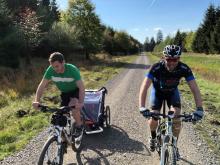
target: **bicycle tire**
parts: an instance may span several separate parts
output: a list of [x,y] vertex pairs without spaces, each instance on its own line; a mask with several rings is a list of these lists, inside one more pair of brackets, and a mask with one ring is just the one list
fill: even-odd
[[110,127],[111,121],[110,122],[111,118],[110,107],[108,106],[106,106],[105,111],[105,124],[107,128]]
[[[51,138],[50,136],[44,145],[42,150],[38,161],[38,165],[44,165],[45,157],[50,146],[55,142],[57,146],[57,138],[55,136],[51,136]],[[62,165],[63,163],[64,147],[62,144],[59,152],[58,150],[60,158],[60,159],[59,163],[53,163],[54,160],[47,160],[46,164]]]
[[171,145],[167,145],[167,147],[165,151],[164,161],[164,165],[176,165],[175,148],[174,150],[174,147]]

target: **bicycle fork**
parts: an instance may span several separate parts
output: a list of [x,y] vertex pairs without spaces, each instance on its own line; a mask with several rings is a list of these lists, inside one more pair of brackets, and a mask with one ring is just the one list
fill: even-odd
[[55,162],[53,162],[59,164],[60,160],[60,156],[62,153],[62,138],[61,134],[63,130],[63,127],[57,126],[55,126],[54,129],[53,133],[52,131],[52,136],[55,136],[57,140],[57,150],[55,151],[56,153],[56,155]]
[[169,119],[166,123],[167,130],[165,135],[162,135],[161,138],[162,143],[161,148],[160,158],[161,157],[160,165],[164,165],[165,163],[165,157],[166,151],[170,145],[174,150],[175,156],[175,160],[176,158],[176,153],[177,143],[177,139],[174,135],[173,137],[172,126],[173,128],[172,122],[173,124],[172,119]]

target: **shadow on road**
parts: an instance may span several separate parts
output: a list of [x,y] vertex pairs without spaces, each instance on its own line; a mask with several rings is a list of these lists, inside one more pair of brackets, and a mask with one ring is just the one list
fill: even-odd
[[197,165],[183,158],[180,158],[180,160],[190,165]]
[[[114,125],[113,125],[109,128],[104,130],[104,132],[100,134],[86,135],[84,138],[83,143],[83,147],[82,152],[85,151],[91,150],[97,154],[99,156],[97,156],[93,158],[82,155],[80,153],[76,154],[76,159],[78,164],[94,164],[98,165],[104,162],[105,165],[109,165],[109,162],[107,158],[115,153],[119,152],[120,153],[133,153],[142,155],[149,156],[151,155],[149,150],[147,148],[143,143],[130,138],[129,137],[127,133],[122,129]],[[82,159],[86,160],[84,161],[86,162],[82,162]]]

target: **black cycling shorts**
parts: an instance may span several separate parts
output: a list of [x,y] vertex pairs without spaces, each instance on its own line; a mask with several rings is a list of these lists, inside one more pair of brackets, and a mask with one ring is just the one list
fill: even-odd
[[171,106],[181,108],[181,103],[179,91],[177,88],[173,92],[165,94],[166,93],[163,93],[157,92],[155,88],[153,86],[152,88],[150,97],[151,109],[154,110],[159,110],[161,109],[163,100],[166,100],[167,102],[168,107],[170,108]]
[[62,92],[61,95],[61,106],[68,106],[69,103],[71,98],[75,98],[79,99],[79,88],[76,89],[76,90],[68,92]]

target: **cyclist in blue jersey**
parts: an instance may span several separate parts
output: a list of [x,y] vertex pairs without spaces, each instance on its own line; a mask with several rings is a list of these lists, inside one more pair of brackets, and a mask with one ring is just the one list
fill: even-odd
[[[163,54],[164,56],[161,61],[157,62],[158,63],[153,64],[150,70],[144,79],[140,89],[139,98],[139,108],[140,112],[150,113],[149,111],[145,106],[147,92],[151,84],[153,84],[151,91],[150,97],[151,111],[155,113],[159,112],[162,106],[162,101],[165,100],[167,101],[167,104],[170,110],[174,111],[175,116],[181,114],[181,104],[178,86],[181,78],[184,77],[188,84],[193,94],[195,102],[197,108],[193,114],[193,119],[196,121],[201,120],[203,116],[203,112],[202,101],[200,91],[195,80],[195,78],[190,68],[185,64],[180,61],[181,49],[179,46],[173,45],[167,45],[164,49]],[[149,124],[151,132],[150,145],[150,151],[154,152],[155,148],[156,128],[157,128],[158,122],[156,118],[149,119]],[[181,122],[179,118],[175,118],[173,131],[175,136],[178,138],[180,132],[181,126]],[[179,158],[179,152],[178,155]]]

